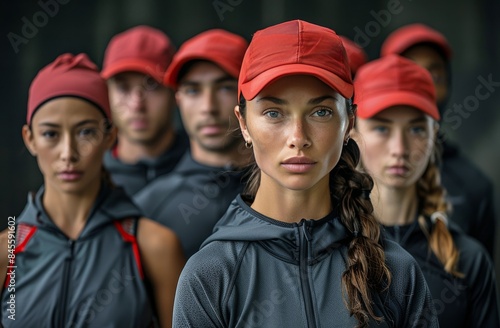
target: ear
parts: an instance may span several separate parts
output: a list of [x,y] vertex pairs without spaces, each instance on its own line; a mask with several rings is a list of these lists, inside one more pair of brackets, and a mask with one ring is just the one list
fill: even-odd
[[251,143],[251,137],[248,131],[248,130],[245,119],[241,113],[240,110],[239,105],[236,105],[234,109],[234,113],[237,118],[238,119],[241,132],[245,141]]
[[29,126],[28,125],[24,125],[22,129],[22,136],[24,143],[31,155],[36,157],[37,156],[36,145],[33,138],[33,133]]
[[354,126],[355,128],[356,116],[353,114],[348,116],[348,125],[344,138],[345,141],[348,137],[352,137],[352,133],[356,132],[355,131]]

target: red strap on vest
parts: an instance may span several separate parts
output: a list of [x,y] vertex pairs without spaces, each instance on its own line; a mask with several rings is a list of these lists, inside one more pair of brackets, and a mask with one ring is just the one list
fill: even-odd
[[144,276],[141,262],[139,249],[137,241],[133,227],[135,223],[133,217],[128,219],[120,220],[114,220],[114,224],[118,231],[121,235],[125,242],[131,243],[132,245],[133,252],[141,279],[144,279]]
[[[36,232],[37,228],[36,226],[29,225],[21,223],[17,226],[15,238],[16,242],[15,244],[14,255],[23,252],[25,249],[27,244]],[[4,283],[4,288],[8,287],[10,279],[6,278],[12,274],[15,274],[15,268],[11,268],[15,265],[15,258],[11,261],[9,258],[7,272]]]

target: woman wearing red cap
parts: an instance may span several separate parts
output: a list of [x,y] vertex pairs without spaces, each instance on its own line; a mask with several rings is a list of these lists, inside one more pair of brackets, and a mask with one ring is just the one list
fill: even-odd
[[115,142],[116,130],[112,125],[106,83],[99,75],[96,67],[85,54],[76,55],[64,54],[40,71],[31,84],[28,104],[27,123],[23,128],[23,138],[30,153],[35,156],[44,179],[44,184],[36,195],[30,195],[28,203],[14,225],[0,235],[0,274],[6,277],[2,295],[2,327],[150,327],[156,314],[161,327],[170,327],[174,293],[178,277],[184,261],[178,240],[171,231],[148,219],[141,217],[141,213],[121,189],[113,187],[102,167],[103,155]]
[[440,115],[436,105],[435,90],[431,76],[424,68],[409,60],[396,55],[391,55],[364,65],[359,71],[355,80],[355,101],[358,106],[358,119],[353,137],[360,145],[363,168],[373,176],[375,186],[372,198],[376,218],[384,225],[385,234],[405,248],[419,263],[430,289],[440,325],[444,327],[500,327],[493,266],[485,249],[474,239],[466,235],[447,219],[448,205],[445,199],[445,191],[440,182],[439,169],[435,159],[440,158],[435,145]]
[[369,198],[372,182],[368,175],[355,171],[359,155],[357,145],[348,137],[354,121],[354,109],[350,102],[353,92],[350,70],[341,40],[332,30],[302,21],[290,21],[256,32],[244,57],[238,84],[241,103],[235,109],[247,148],[252,147],[256,164],[245,193],[234,200],[200,250],[190,258],[179,280],[174,307],[174,327],[181,327],[429,327],[438,327],[427,286],[417,263],[395,243],[381,240],[379,227],[372,214],[372,206]]

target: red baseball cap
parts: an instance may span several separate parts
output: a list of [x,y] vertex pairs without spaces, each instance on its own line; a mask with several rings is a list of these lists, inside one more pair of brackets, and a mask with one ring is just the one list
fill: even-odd
[[114,36],[110,41],[106,49],[104,57],[103,68],[101,74],[106,80],[119,73],[132,71],[146,74],[152,77],[160,83],[162,82],[164,73],[170,63],[175,52],[175,48],[166,34],[159,30],[148,26],[137,26]]
[[54,61],[40,70],[31,83],[28,97],[27,124],[30,125],[33,116],[38,108],[47,102],[55,98],[68,96],[82,98],[92,103],[111,121],[111,115],[108,94],[108,90],[106,82],[100,75],[97,66],[90,60],[86,54],[82,53],[75,56],[69,53],[66,53],[61,55]]
[[347,54],[348,59],[352,75],[354,76],[359,68],[359,67],[368,62],[368,57],[366,53],[363,48],[362,48],[357,44],[355,42],[344,36],[339,36],[342,41]]
[[391,54],[398,54],[400,55],[413,46],[423,43],[430,43],[436,45],[442,52],[446,60],[450,60],[452,55],[451,47],[443,34],[423,24],[417,24],[413,24],[402,27],[396,30],[389,35],[384,42],[381,48],[381,56],[385,56]]
[[369,118],[390,107],[401,105],[410,106],[416,108],[429,115],[436,120],[440,120],[440,115],[436,103],[435,87],[430,74],[427,70],[410,60],[398,55],[389,55],[370,62],[362,66],[357,73],[354,83],[356,92],[355,91],[354,101],[357,105],[357,116],[363,118]]
[[300,20],[294,20],[275,25],[259,31],[255,33],[246,52],[241,69],[238,84],[238,99],[242,93],[246,100],[251,100],[267,85],[284,76],[304,74],[314,76],[338,92],[346,98],[351,98],[353,94],[353,87],[351,74],[345,49],[339,37],[333,30]]
[[164,76],[163,83],[170,86],[177,87],[178,79],[178,75],[183,66],[188,62],[194,60],[205,60],[213,62],[219,66],[230,75],[237,79],[238,77],[242,62],[248,43],[244,38],[240,36],[221,29],[213,29],[201,33],[183,43],[174,57]]

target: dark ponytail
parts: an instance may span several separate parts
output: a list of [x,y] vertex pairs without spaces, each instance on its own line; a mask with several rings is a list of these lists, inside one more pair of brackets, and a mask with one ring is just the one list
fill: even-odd
[[[360,152],[355,140],[350,140],[343,148],[339,162],[330,174],[330,187],[332,198],[332,203],[340,203],[340,216],[342,223],[350,229],[354,237],[349,243],[347,267],[342,277],[344,301],[349,311],[358,321],[358,327],[367,327],[370,317],[379,322],[384,319],[375,315],[372,305],[372,291],[379,292],[387,289],[391,281],[391,274],[385,262],[385,254],[380,242],[380,227],[373,214],[373,207],[369,197],[373,184],[373,180],[368,174],[357,171],[356,167],[360,159]],[[244,194],[253,200],[260,185],[260,170],[254,161]],[[354,115],[355,107],[350,100],[346,100],[346,108],[350,118]],[[239,106],[241,115],[245,118],[246,102],[241,96]]]

